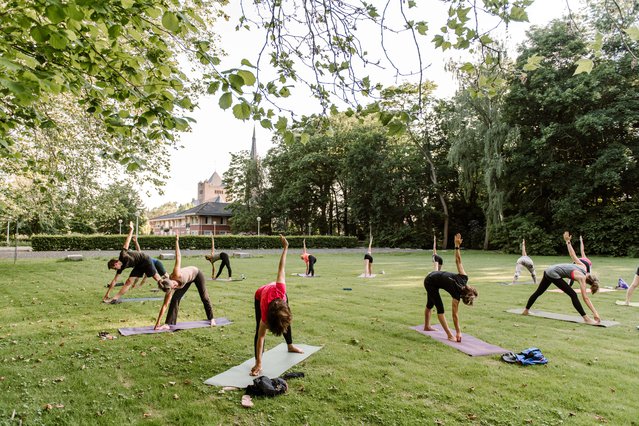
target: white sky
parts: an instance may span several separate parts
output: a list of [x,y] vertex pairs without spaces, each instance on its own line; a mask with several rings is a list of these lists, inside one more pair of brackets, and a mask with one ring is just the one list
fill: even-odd
[[[153,208],[167,202],[187,203],[197,196],[197,182],[208,179],[214,170],[223,175],[229,165],[231,152],[250,149],[252,134],[255,126],[258,154],[263,158],[271,146],[272,132],[255,123],[235,119],[230,109],[223,112],[218,106],[219,95],[200,99],[199,108],[189,115],[197,121],[192,126],[192,132],[181,136],[181,148],[172,153],[170,168],[171,177],[163,189],[163,195],[153,188],[145,187],[151,196],[141,193],[142,200],[147,208]],[[232,5],[227,11],[232,17],[231,21],[218,26],[222,39],[221,45],[230,55],[223,63],[221,69],[228,63],[227,69],[238,64],[243,57],[256,64],[257,50],[261,45],[261,35],[256,31],[238,33],[234,30],[238,0],[231,1]],[[516,57],[515,46],[524,39],[526,30],[532,25],[542,25],[567,13],[566,3],[558,0],[537,0],[527,10],[530,23],[512,23],[507,34],[502,36],[511,48],[511,57]],[[435,81],[438,85],[436,96],[443,98],[454,94],[456,84],[451,74],[444,71],[444,64],[449,59],[433,48],[430,42],[433,36],[432,30],[422,40],[422,55],[428,56],[427,62],[433,63],[425,74],[426,78]],[[318,102],[311,99],[307,92],[301,88],[295,88],[288,104],[299,114],[309,114],[321,112]],[[446,12],[441,7],[441,2],[433,0],[418,0],[417,4],[422,18],[428,16],[431,29],[435,29],[445,24],[445,15],[441,19],[438,14]],[[413,52],[407,52],[400,40],[394,49],[391,40],[391,53],[398,53],[394,60],[399,61],[408,69],[412,65],[406,61],[415,56]],[[371,74],[371,80],[381,80],[386,84],[398,84],[404,81],[395,79],[393,71],[362,70]],[[573,12],[578,8],[581,0],[568,0]],[[380,0],[373,0],[372,4],[381,4]],[[491,34],[494,39],[498,36]]]

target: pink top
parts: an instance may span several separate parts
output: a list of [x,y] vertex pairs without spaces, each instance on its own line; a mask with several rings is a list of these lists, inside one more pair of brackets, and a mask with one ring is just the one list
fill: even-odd
[[272,282],[257,289],[255,293],[255,299],[260,301],[261,321],[266,323],[266,319],[267,315],[268,307],[271,301],[275,299],[282,299],[286,301],[286,287],[285,283],[278,283]]
[[307,253],[303,253],[302,255],[301,253],[301,257],[305,263],[308,263],[309,261],[309,256],[311,256]]

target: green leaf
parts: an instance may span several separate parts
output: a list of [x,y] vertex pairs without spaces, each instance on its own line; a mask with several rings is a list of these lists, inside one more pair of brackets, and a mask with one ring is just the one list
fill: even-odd
[[289,91],[288,87],[285,86],[280,89],[279,94],[280,96],[285,98],[289,96],[290,96],[290,89]]
[[301,143],[305,145],[306,144],[310,141],[310,135],[307,133],[302,133],[300,137],[300,139]]
[[408,3],[409,8],[411,8],[416,7],[416,3],[415,0],[409,0]]
[[242,65],[252,68],[256,68],[250,61],[246,59],[242,59],[241,62]]
[[287,127],[287,119],[284,117],[279,116],[278,120],[275,125],[275,127],[279,132],[283,132]]
[[577,60],[576,63],[577,67],[573,75],[577,75],[583,73],[591,74],[589,73],[593,70],[594,63],[592,60],[584,58]]
[[125,9],[128,9],[132,7],[134,3],[134,1],[132,0],[121,0],[122,7]]
[[623,31],[629,36],[631,40],[635,41],[639,41],[639,27],[635,26],[624,29]]
[[66,48],[68,40],[67,39],[64,35],[57,33],[53,33],[51,36],[50,41],[51,45],[55,48],[59,50],[62,50]]
[[511,21],[522,22],[528,22],[528,17],[527,13],[525,9],[521,7],[514,6],[511,10],[510,17]]
[[77,21],[82,21],[84,18],[84,12],[76,6],[71,4],[69,5],[68,5],[66,10],[69,17],[74,20]]
[[596,57],[600,56],[602,52],[603,42],[603,36],[601,33],[597,32],[593,41],[590,45],[590,47],[593,51]]
[[263,128],[268,129],[272,129],[273,127],[272,123],[271,121],[267,119],[264,119],[260,121],[260,124]]
[[13,62],[9,60],[4,57],[0,56],[0,66],[1,66],[9,70],[16,71],[22,68],[22,66]]
[[428,26],[426,22],[421,21],[416,24],[416,28],[419,34],[422,35],[426,35],[426,34],[428,30]]
[[30,31],[30,35],[35,41],[39,43],[43,43],[47,41],[49,39],[50,35],[50,34],[49,30],[45,27],[39,26],[34,26]]
[[237,74],[243,79],[245,85],[249,86],[253,86],[255,84],[256,80],[256,79],[253,73],[249,71],[245,70],[239,70]]
[[161,10],[157,8],[153,7],[150,7],[145,10],[146,14],[155,19],[159,17],[161,13]]
[[493,43],[494,42],[492,38],[485,34],[486,35],[482,35],[479,40],[484,45],[488,45]]
[[387,125],[388,133],[389,136],[395,136],[403,134],[405,130],[405,125],[399,120],[394,120]]
[[219,106],[224,110],[228,109],[232,104],[232,95],[230,92],[226,92],[220,97],[219,102]]
[[168,30],[173,33],[180,33],[180,28],[179,21],[177,17],[174,13],[168,11],[163,14],[162,20],[162,25]]
[[466,73],[470,73],[474,71],[475,71],[475,67],[472,63],[468,62],[467,61],[464,65],[460,67],[460,70]]
[[57,24],[61,22],[66,18],[66,14],[63,8],[57,5],[51,5],[46,8],[45,13],[47,17],[53,24]]
[[220,86],[220,82],[219,81],[215,81],[211,83],[208,88],[207,91],[208,94],[214,94],[216,93]]
[[243,103],[236,104],[233,108],[233,113],[236,119],[245,120],[249,118],[250,117],[251,109],[247,102],[241,102]]
[[537,69],[541,66],[540,64],[544,57],[536,54],[528,58],[526,64],[524,64],[523,69],[525,71],[533,71]]
[[283,138],[285,143],[289,145],[293,144],[295,140],[294,134],[290,131],[289,132],[288,130],[283,133]]

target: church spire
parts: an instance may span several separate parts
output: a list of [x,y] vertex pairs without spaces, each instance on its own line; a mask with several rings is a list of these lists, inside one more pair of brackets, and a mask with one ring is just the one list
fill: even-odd
[[255,125],[253,129],[252,144],[250,154],[250,158],[253,160],[257,160],[257,155],[256,140]]

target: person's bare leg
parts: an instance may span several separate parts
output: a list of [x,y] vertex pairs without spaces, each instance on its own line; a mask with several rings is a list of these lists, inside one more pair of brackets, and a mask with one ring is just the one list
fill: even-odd
[[435,331],[435,329],[430,326],[431,314],[432,314],[431,309],[425,308],[425,314],[424,331]]
[[630,300],[633,293],[639,284],[639,275],[635,275],[633,281],[629,287],[628,288],[626,294],[626,299],[625,301],[627,305],[630,303]]

